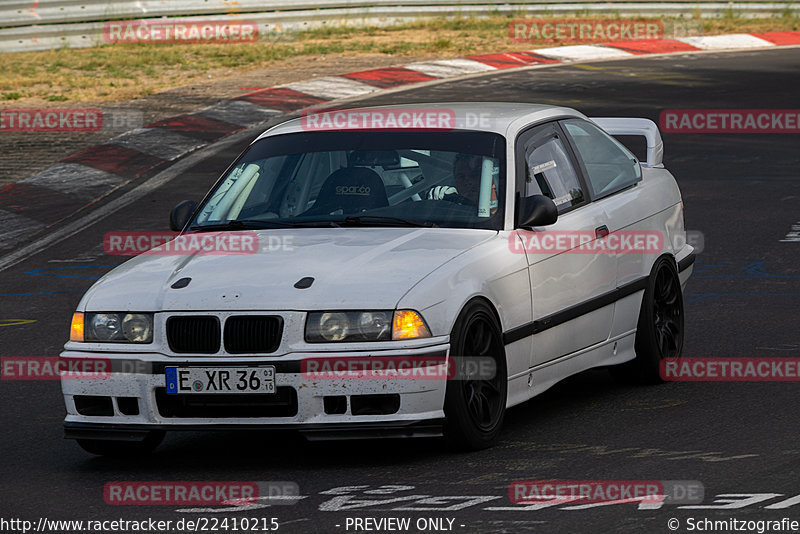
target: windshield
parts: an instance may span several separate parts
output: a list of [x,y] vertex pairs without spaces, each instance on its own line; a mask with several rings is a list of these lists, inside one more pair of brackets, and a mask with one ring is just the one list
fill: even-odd
[[406,132],[338,131],[290,134],[266,138],[256,142],[245,152],[228,174],[219,181],[190,226],[192,230],[256,227],[353,225],[366,226],[430,226],[502,229],[505,164],[505,143],[500,135],[483,132]]

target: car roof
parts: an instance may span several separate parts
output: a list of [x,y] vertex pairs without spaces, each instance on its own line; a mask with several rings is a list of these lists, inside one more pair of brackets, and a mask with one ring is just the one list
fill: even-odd
[[[446,112],[455,122],[455,126],[447,130],[461,130],[495,132],[505,136],[516,123],[524,125],[564,116],[586,118],[583,114],[571,108],[543,104],[491,102],[432,102],[428,103],[405,104],[378,106],[322,108],[310,108],[303,111],[302,115],[277,125],[261,134],[256,140],[269,136],[322,130],[307,126],[307,118],[314,114],[331,114],[343,112],[381,111],[394,112],[404,111],[427,112]],[[384,130],[403,130],[406,128],[384,128]],[[327,131],[344,129],[329,128]]]

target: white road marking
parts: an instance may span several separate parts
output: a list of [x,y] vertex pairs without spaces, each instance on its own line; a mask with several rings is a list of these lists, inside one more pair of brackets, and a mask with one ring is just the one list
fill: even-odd
[[474,73],[494,71],[498,69],[495,67],[474,60],[461,58],[443,60],[415,63],[403,66],[408,69],[438,78],[442,78]]
[[[233,512],[241,512],[267,508],[278,505],[283,506],[290,505],[294,505],[298,503],[302,500],[308,498],[308,496],[296,495],[290,496],[269,496],[259,497],[245,504],[233,504],[223,507],[211,507],[189,508],[176,509],[175,512],[182,513],[210,513]],[[283,500],[288,501],[284,503],[266,502],[256,502],[265,500],[270,501]]]
[[[348,486],[319,491],[317,495],[334,495],[336,496],[317,505],[317,510],[323,512],[351,512],[369,509],[372,513],[412,511],[447,512],[479,507],[484,511],[499,512],[527,512],[550,508],[572,512],[582,510],[619,505],[636,505],[637,510],[656,510],[668,505],[678,505],[667,500],[650,501],[651,496],[607,500],[582,504],[572,504],[583,500],[577,494],[550,499],[544,498],[538,502],[526,502],[514,505],[498,506],[480,506],[504,498],[498,495],[405,495],[382,498],[369,497],[368,494],[391,495],[395,493],[416,490],[415,486],[382,486],[378,489],[366,490],[369,486]],[[711,503],[706,503],[703,495],[698,504],[676,506],[677,509],[741,509],[782,497],[783,500],[760,507],[764,509],[787,509],[800,504],[800,495],[788,497],[780,493],[731,493],[716,495]],[[245,512],[272,506],[266,503],[250,503],[228,507],[183,508],[174,511],[183,513]],[[295,505],[311,496],[285,496],[289,505]],[[270,496],[255,500],[271,500]],[[293,521],[304,521],[304,517]],[[531,521],[515,521],[521,523]]]
[[790,230],[784,238],[779,241],[782,242],[800,242],[800,222],[792,225]]
[[248,126],[266,121],[275,116],[283,113],[279,111],[265,108],[244,100],[227,100],[214,105],[200,112],[201,115],[240,126]]
[[207,144],[206,142],[160,128],[139,128],[112,139],[108,144],[118,144],[168,161],[176,159]]
[[694,47],[706,50],[717,50],[730,49],[753,48],[772,47],[776,46],[775,44],[749,34],[726,34],[728,35],[708,36],[686,37],[676,39]]
[[333,99],[357,96],[368,94],[379,90],[378,88],[358,81],[340,77],[332,76],[330,77],[324,77],[303,82],[293,83],[281,87],[283,87],[321,98],[329,99]]
[[0,210],[0,226],[3,230],[0,234],[0,248],[9,245],[15,242],[17,237],[27,234],[44,227],[44,224],[24,216],[20,215],[4,210]]
[[625,58],[634,56],[634,54],[618,49],[592,45],[573,45],[559,47],[536,49],[530,51],[543,56],[564,61],[581,61],[593,59],[604,59]]
[[68,194],[76,194],[81,196],[87,193],[103,193],[128,181],[121,176],[85,165],[76,163],[58,163],[34,175],[24,179],[19,182],[33,184]]

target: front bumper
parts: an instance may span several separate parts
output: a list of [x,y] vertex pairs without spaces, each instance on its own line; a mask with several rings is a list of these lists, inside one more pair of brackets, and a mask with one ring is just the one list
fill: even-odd
[[696,255],[692,246],[687,245],[676,255],[676,259],[679,279],[682,290],[685,290],[688,280],[693,272]]
[[[296,431],[311,441],[322,440],[339,440],[389,438],[407,438],[438,437],[443,436],[444,418],[418,421],[391,421],[375,423],[365,422],[353,423],[317,424],[270,424],[266,428],[276,431]],[[150,432],[163,430],[174,431],[231,431],[253,429],[264,430],[264,424],[206,425],[185,424],[181,425],[138,425],[72,422],[66,421],[64,425],[64,438],[69,439],[94,439],[128,441],[142,441]]]
[[[151,430],[204,430],[267,429],[300,431],[310,439],[337,439],[441,435],[446,378],[382,378],[378,379],[312,378],[301,373],[300,356],[290,354],[277,357],[216,358],[202,357],[178,358],[155,354],[131,354],[64,351],[62,358],[102,358],[111,360],[112,371],[100,379],[62,378],[61,382],[67,413],[64,425],[66,438],[140,440]],[[247,367],[274,364],[277,394],[223,395],[166,395],[165,367]],[[448,354],[449,344],[440,344],[420,348],[362,352],[312,354],[314,358],[378,358],[385,357],[442,358]]]

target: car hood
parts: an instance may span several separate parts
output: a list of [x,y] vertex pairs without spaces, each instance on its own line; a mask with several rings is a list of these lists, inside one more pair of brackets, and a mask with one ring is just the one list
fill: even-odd
[[[188,254],[176,255],[143,254],[121,265],[104,276],[88,291],[82,302],[84,311],[275,310],[347,309],[393,309],[402,296],[421,279],[451,259],[497,234],[488,230],[428,228],[301,228],[257,231],[261,251],[257,253],[233,255]],[[303,277],[314,277],[314,282],[307,290],[293,287]],[[177,289],[170,287],[182,278],[191,278],[187,286]]]

